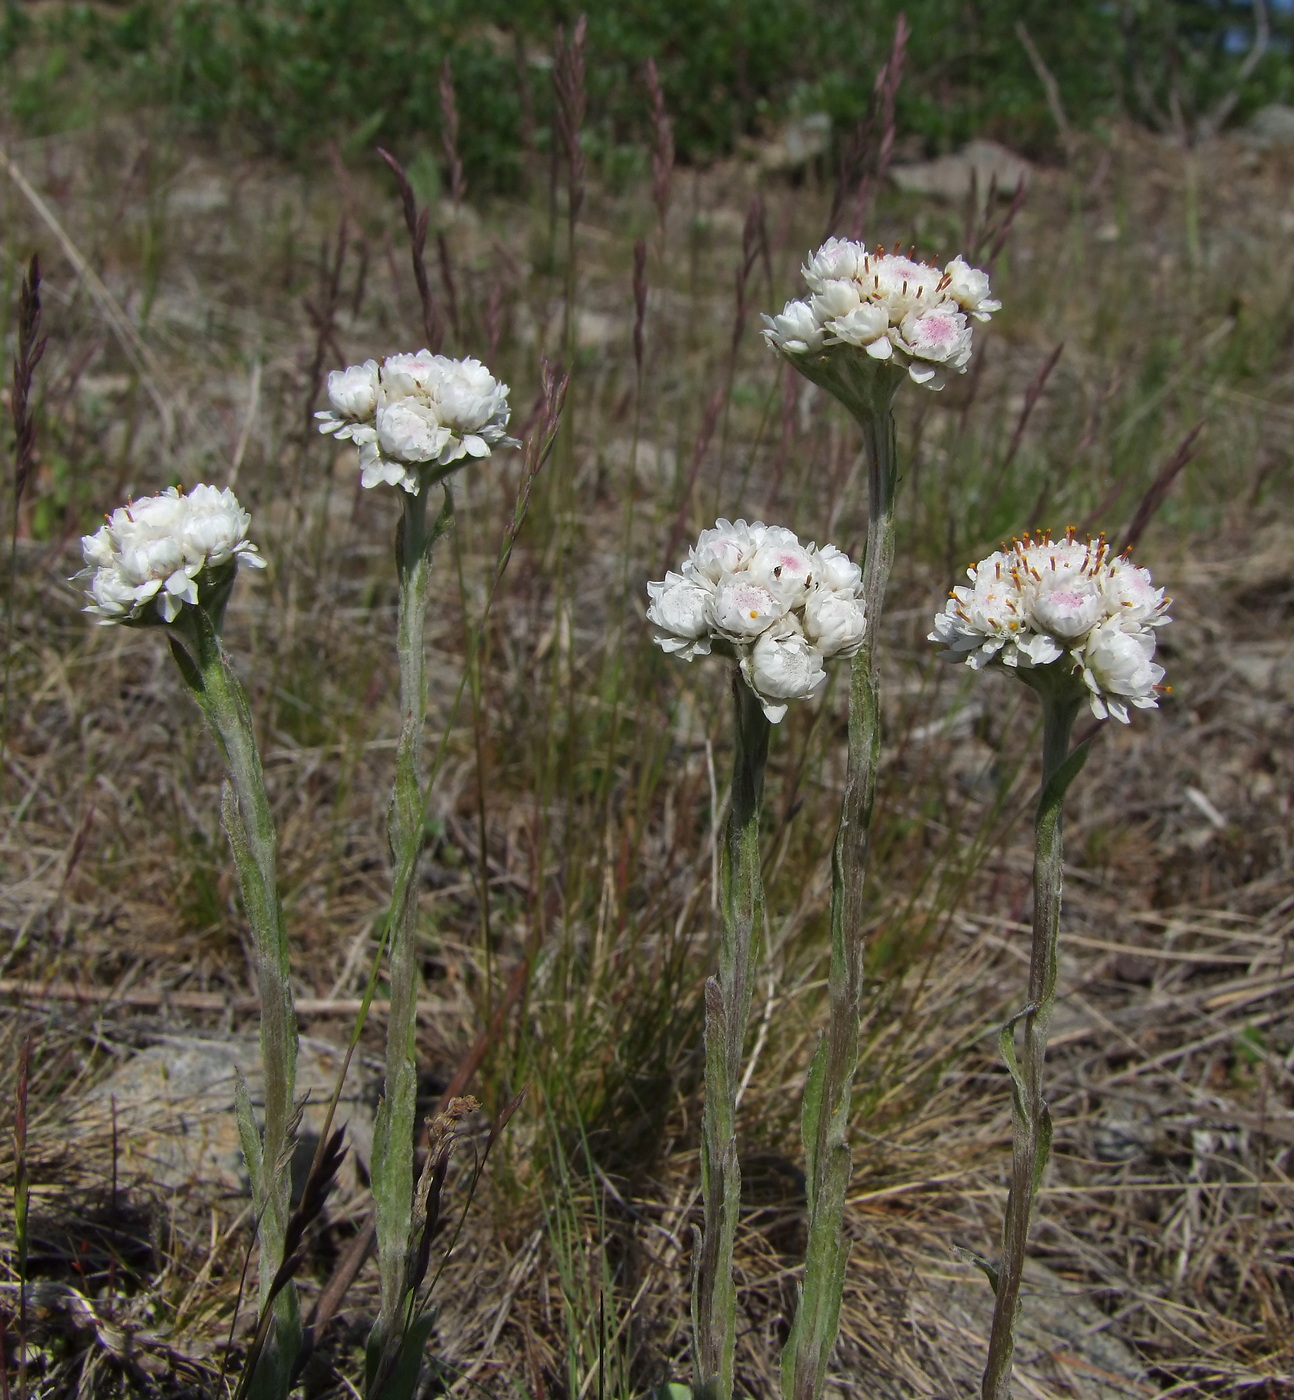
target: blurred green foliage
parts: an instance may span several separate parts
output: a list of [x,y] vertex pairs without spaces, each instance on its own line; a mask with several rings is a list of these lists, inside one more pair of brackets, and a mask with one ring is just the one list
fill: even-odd
[[[705,161],[799,113],[827,111],[839,136],[864,114],[901,10],[912,28],[899,112],[900,131],[935,151],[984,133],[1034,153],[1055,141],[1055,123],[1017,27],[1023,21],[1057,82],[1070,122],[1081,127],[1121,111],[1155,123],[1202,112],[1232,85],[1251,32],[1250,10],[1226,0],[941,0],[588,0],[588,156],[605,177],[635,173],[650,129],[643,71],[648,56],[660,67],[682,160]],[[476,190],[514,188],[530,153],[551,149],[552,58],[558,25],[570,30],[582,7],[548,0],[393,0],[367,7],[348,0],[131,0],[113,5],[72,4],[31,14],[14,0],[6,0],[0,36],[12,112],[26,126],[83,120],[97,102],[50,99],[61,82],[84,100],[86,86],[68,76],[70,63],[90,70],[96,98],[157,108],[199,134],[246,141],[283,157],[310,160],[330,138],[346,150],[381,142],[410,152],[431,141],[439,155],[441,64],[452,64],[461,120],[458,148]],[[1290,12],[1283,6],[1273,14],[1273,44],[1241,90],[1240,114],[1260,102],[1291,95]]]

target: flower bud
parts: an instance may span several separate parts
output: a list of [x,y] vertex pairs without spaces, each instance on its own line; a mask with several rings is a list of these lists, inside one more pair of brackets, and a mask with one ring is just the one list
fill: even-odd
[[741,662],[742,674],[761,701],[767,718],[774,723],[780,722],[787,709],[784,701],[809,698],[818,691],[826,679],[822,655],[796,626],[792,624],[776,627],[762,635]]
[[810,591],[804,605],[804,628],[808,637],[825,657],[853,657],[861,647],[865,637],[867,622],[864,605],[861,599],[819,586]]
[[787,301],[782,312],[775,316],[764,315],[765,330],[763,334],[770,345],[789,354],[815,354],[822,349],[825,338],[824,331],[810,305],[802,300]]
[[714,527],[702,531],[685,564],[685,570],[690,574],[717,584],[725,573],[733,573],[745,565],[755,548],[749,527],[743,519],[733,523],[721,518]]
[[816,551],[815,577],[819,584],[835,592],[856,594],[861,587],[862,575],[861,567],[849,559],[843,552],[833,545],[827,544]]
[[1111,618],[1094,631],[1082,652],[1083,678],[1092,694],[1092,709],[1098,718],[1104,718],[1106,713],[1123,723],[1129,722],[1128,704],[1138,708],[1156,708],[1158,703],[1155,690],[1165,673],[1162,667],[1152,662],[1155,649],[1155,634],[1144,630],[1130,632],[1120,629],[1120,618]]
[[377,442],[384,455],[405,463],[426,463],[436,459],[449,442],[450,430],[441,425],[432,409],[411,399],[401,399],[387,404],[378,410],[376,418]]
[[810,552],[799,545],[792,534],[790,543],[780,538],[766,538],[750,559],[745,572],[752,583],[764,588],[788,608],[803,604],[812,583],[815,561]]
[[947,264],[945,271],[945,294],[957,302],[963,311],[980,321],[989,321],[991,313],[1001,310],[1001,303],[990,296],[989,278],[983,271],[970,267],[960,255]]
[[696,655],[708,654],[710,650],[709,623],[709,607],[715,590],[680,574],[668,572],[663,582],[649,582],[648,587],[650,602],[647,617],[659,629],[653,638],[666,653],[676,654],[689,661]]
[[327,383],[328,398],[334,409],[348,419],[362,420],[371,417],[375,411],[379,400],[379,383],[377,362],[370,359],[360,365],[329,373]]

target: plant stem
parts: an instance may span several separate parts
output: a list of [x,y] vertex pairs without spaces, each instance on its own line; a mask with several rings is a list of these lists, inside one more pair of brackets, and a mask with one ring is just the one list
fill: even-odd
[[[222,799],[222,812],[253,937],[260,1004],[260,1038],[264,1092],[264,1125],[258,1139],[244,1087],[239,1108],[240,1134],[251,1177],[258,1220],[260,1304],[263,1309],[283,1253],[284,1233],[289,1215],[295,1075],[298,1039],[290,975],[288,938],[277,884],[277,841],[247,696],[227,659],[211,616],[200,606],[184,606],[172,624],[172,652],[222,751],[230,775]],[[251,1395],[286,1395],[301,1336],[296,1286],[290,1282],[274,1300],[275,1334],[265,1348]]]
[[393,883],[389,914],[389,1004],[384,1095],[376,1119],[372,1159],[372,1177],[379,1259],[380,1305],[370,1344],[370,1381],[380,1385],[400,1347],[405,1325],[406,1277],[413,1203],[413,1140],[417,1082],[416,1055],[416,1009],[420,979],[417,940],[418,904],[418,863],[424,837],[425,766],[422,753],[426,708],[426,667],[424,641],[433,545],[453,517],[449,485],[445,486],[445,507],[429,529],[425,486],[417,495],[402,493],[403,513],[396,537],[399,601],[397,631],[402,726],[397,750],[394,786],[388,814],[388,837],[393,865]]
[[869,525],[863,577],[867,630],[864,644],[851,663],[847,770],[838,831],[833,851],[828,1026],[814,1056],[806,1082],[802,1119],[808,1217],[805,1273],[794,1322],[781,1358],[781,1383],[785,1400],[815,1400],[821,1396],[835,1343],[849,1246],[842,1227],[852,1164],[847,1138],[849,1109],[858,1054],[863,976],[862,901],[880,745],[880,698],[877,645],[885,594],[894,556],[894,500],[897,483],[897,449],[891,390],[879,393],[857,416],[863,431],[869,469]]
[[[1001,1048],[1011,1073],[1013,1088],[1012,1127],[1012,1173],[1004,1223],[1002,1257],[994,1282],[995,1302],[987,1362],[982,1384],[982,1400],[1008,1400],[1021,1282],[1033,1203],[1049,1157],[1052,1127],[1043,1091],[1044,1062],[1057,981],[1057,953],[1063,877],[1062,816],[1064,794],[1086,757],[1085,746],[1069,756],[1069,742],[1082,697],[1074,694],[1070,678],[1053,666],[1020,675],[1039,691],[1044,709],[1042,790],[1036,817],[1033,927],[1027,1006],[1001,1030]],[[1022,1049],[1017,1059],[1016,1025],[1023,1023]]]
[[735,745],[732,795],[722,866],[722,921],[718,977],[708,978],[705,989],[705,1102],[702,1126],[703,1227],[695,1252],[692,1309],[694,1336],[695,1396],[700,1400],[729,1400],[732,1395],[736,1329],[736,1295],[732,1264],[740,1201],[740,1171],[737,1148],[736,1115],[746,1029],[751,1003],[755,956],[764,916],[759,835],[764,776],[771,727],[756,696],[734,668]]

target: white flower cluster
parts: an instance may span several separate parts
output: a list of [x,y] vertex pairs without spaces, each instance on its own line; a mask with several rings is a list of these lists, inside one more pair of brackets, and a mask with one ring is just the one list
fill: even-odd
[[1009,667],[1028,668],[1066,663],[1086,686],[1094,716],[1128,722],[1128,707],[1155,708],[1163,669],[1152,661],[1156,646],[1154,630],[1170,621],[1162,589],[1154,588],[1149,572],[1132,564],[1128,557],[1112,557],[1104,540],[1079,540],[1072,529],[1056,542],[1046,533],[1016,541],[967,570],[972,585],[955,587],[929,638],[946,646],[943,656],[978,669],[996,660]]
[[519,445],[505,434],[509,417],[508,386],[495,380],[483,364],[472,358],[456,360],[422,350],[416,353],[387,356],[380,366],[373,360],[328,374],[327,392],[332,409],[316,413],[321,432],[354,441],[359,449],[362,486],[369,488],[382,484],[398,485],[411,495],[417,495],[430,468],[445,468],[465,457],[484,458],[498,445]]
[[173,621],[183,604],[198,604],[202,571],[241,563],[260,568],[266,563],[246,536],[250,518],[231,490],[200,484],[184,495],[175,486],[160,495],[141,498],[115,510],[98,532],[81,538],[86,567],[76,578],[88,579],[86,611],[99,615],[102,624],[136,621]]
[[825,683],[824,658],[853,656],[861,646],[866,632],[860,568],[835,546],[801,545],[795,534],[786,528],[720,519],[714,528],[703,531],[678,572],[669,572],[663,581],[648,583],[648,620],[657,628],[654,639],[665,651],[687,660],[717,649],[738,659],[742,673],[773,724],[784,718],[787,700],[809,698]]
[[837,346],[906,368],[912,380],[935,390],[943,387],[948,371],[964,372],[971,356],[972,330],[967,317],[986,322],[1001,303],[990,298],[989,277],[957,256],[943,270],[882,247],[870,253],[862,243],[832,237],[812,256],[801,271],[813,296],[789,302],[778,316],[764,316],[766,341],[791,358],[827,355]]

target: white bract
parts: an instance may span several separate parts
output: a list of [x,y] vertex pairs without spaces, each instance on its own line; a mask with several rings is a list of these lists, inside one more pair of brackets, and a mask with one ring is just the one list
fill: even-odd
[[245,536],[251,519],[231,490],[200,484],[184,495],[175,486],[160,495],[141,498],[115,510],[97,532],[81,539],[86,568],[75,577],[88,580],[86,611],[96,614],[103,624],[175,620],[183,604],[197,605],[204,573],[233,563],[264,568],[265,561]]
[[1128,722],[1130,708],[1156,708],[1164,670],[1152,661],[1156,646],[1154,630],[1170,621],[1162,589],[1154,588],[1149,573],[1124,557],[1112,558],[1103,538],[1080,540],[1072,530],[1058,541],[1045,534],[1016,541],[967,570],[971,583],[954,588],[928,639],[943,645],[943,657],[979,669],[995,661],[1022,672],[1040,667],[1061,666],[1086,693],[1094,716]]
[[972,329],[966,317],[985,322],[1001,305],[991,297],[988,275],[957,256],[942,269],[882,248],[870,252],[862,243],[832,237],[811,256],[802,270],[811,297],[788,302],[779,316],[764,316],[766,341],[811,378],[831,380],[831,359],[859,353],[874,361],[889,361],[906,370],[913,381],[935,390],[943,387],[950,372],[964,373],[972,352]]
[[715,651],[733,657],[771,722],[782,720],[789,700],[811,698],[825,682],[824,658],[854,656],[863,644],[866,628],[860,568],[835,546],[802,545],[792,531],[755,522],[718,520],[715,527],[703,531],[679,570],[648,584],[648,619],[654,626],[654,639],[663,650],[686,660]]
[[327,388],[331,409],[315,413],[322,433],[354,441],[359,450],[362,486],[369,488],[382,484],[398,485],[411,495],[418,495],[427,480],[440,479],[453,464],[469,458],[489,457],[494,447],[520,445],[505,434],[509,417],[508,386],[495,380],[486,367],[474,358],[456,360],[424,350],[388,356],[380,366],[373,360],[329,374]]

